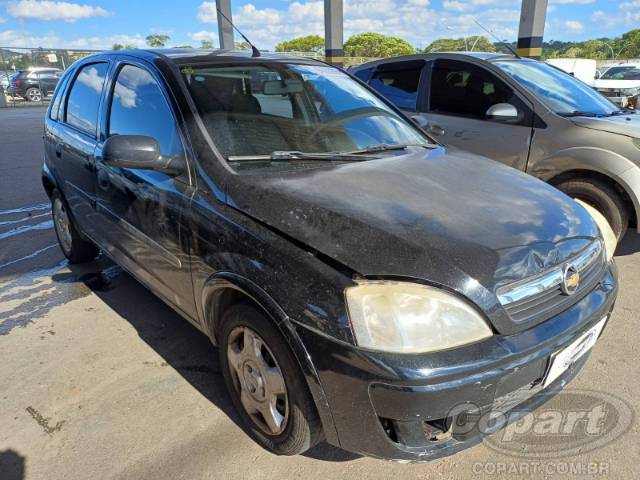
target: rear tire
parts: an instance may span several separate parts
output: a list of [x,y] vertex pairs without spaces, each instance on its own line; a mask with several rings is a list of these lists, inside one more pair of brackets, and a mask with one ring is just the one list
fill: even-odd
[[[297,362],[281,334],[263,312],[251,305],[238,304],[231,307],[223,316],[220,333],[219,352],[221,366],[225,382],[233,403],[251,436],[264,448],[278,455],[297,455],[315,446],[322,439],[322,426],[313,400]],[[271,414],[271,422],[265,419]],[[255,347],[247,349],[250,344]]]
[[563,181],[555,186],[570,197],[579,199],[592,206],[602,214],[608,222],[612,229],[618,241],[624,236],[628,228],[629,220],[629,214],[622,198],[615,188],[602,180],[588,178],[590,179],[575,179]]
[[83,239],[78,232],[69,213],[68,206],[58,191],[54,190],[51,197],[54,228],[60,248],[65,256],[71,264],[88,262],[94,259],[98,255],[99,250],[94,244]]
[[42,100],[42,94],[41,90],[35,87],[30,87],[32,88],[27,89],[25,93],[25,99],[30,102],[38,102]]

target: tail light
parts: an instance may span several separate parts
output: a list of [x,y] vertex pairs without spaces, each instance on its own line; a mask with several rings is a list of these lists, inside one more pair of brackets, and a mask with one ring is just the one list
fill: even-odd
[[23,83],[23,79],[14,79],[13,82],[16,85],[21,85]]

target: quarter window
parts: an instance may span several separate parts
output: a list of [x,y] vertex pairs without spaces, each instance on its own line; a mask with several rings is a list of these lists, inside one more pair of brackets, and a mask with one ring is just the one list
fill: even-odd
[[411,62],[396,64],[388,64],[381,67],[374,73],[369,83],[375,89],[401,109],[416,110],[416,105],[420,76],[424,62]]
[[183,152],[172,112],[164,96],[160,87],[154,78],[147,70],[131,65],[125,65],[119,72],[114,88],[112,102],[110,109],[108,135],[143,135],[155,138],[158,142],[163,155],[177,155]]
[[435,113],[442,113],[481,118],[485,118],[486,112],[491,106],[500,103],[519,103],[514,97],[514,91],[500,80],[485,69],[464,62],[454,61],[437,61],[432,71],[430,94],[430,110]]
[[66,118],[66,122],[71,125],[92,135],[95,135],[97,123],[99,103],[108,67],[107,63],[98,63],[94,64],[89,64],[81,67],[71,88],[67,101]]

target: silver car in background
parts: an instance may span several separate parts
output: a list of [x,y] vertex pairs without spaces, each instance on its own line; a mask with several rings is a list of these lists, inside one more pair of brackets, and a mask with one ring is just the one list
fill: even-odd
[[640,113],[619,108],[586,84],[558,69],[542,62],[502,54],[465,52],[426,54],[398,57],[367,63],[351,69],[351,73],[380,92],[410,116],[430,134],[448,146],[458,147],[499,161],[549,182],[567,194],[595,207],[607,219],[618,239],[623,236],[629,225],[638,226],[637,218],[640,211]]

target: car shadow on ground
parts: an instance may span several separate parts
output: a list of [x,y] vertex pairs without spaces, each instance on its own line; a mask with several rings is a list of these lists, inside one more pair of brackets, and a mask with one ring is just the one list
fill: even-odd
[[[70,272],[56,274],[52,276],[54,282],[83,284],[115,312],[131,324],[136,330],[140,338],[152,348],[164,360],[163,365],[172,367],[186,380],[206,398],[214,404],[239,426],[244,429],[242,421],[235,411],[227,392],[220,369],[217,350],[206,336],[181,317],[132,277],[106,258],[101,257],[90,264],[69,266]],[[303,455],[314,459],[333,462],[342,462],[361,458],[323,442]]]
[[635,228],[629,230],[623,239],[619,243],[615,253],[615,257],[621,256],[625,256],[632,255],[640,251],[640,234],[637,233]]

